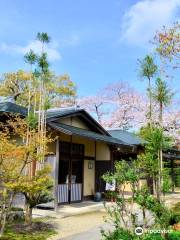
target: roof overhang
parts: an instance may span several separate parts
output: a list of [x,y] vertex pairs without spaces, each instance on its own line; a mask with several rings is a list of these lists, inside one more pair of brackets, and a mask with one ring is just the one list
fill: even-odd
[[59,119],[61,118],[72,117],[82,117],[91,127],[95,128],[98,132],[108,136],[111,136],[108,131],[101,126],[88,112],[83,109],[71,109],[64,111],[63,112],[63,108],[61,111],[57,112],[55,110],[54,114],[53,112],[47,112],[47,120],[46,118],[47,123],[51,122],[55,122]]
[[85,129],[78,128],[73,126],[60,123],[56,122],[49,122],[48,125],[53,129],[59,132],[61,132],[68,135],[74,135],[83,137],[96,141],[104,142],[110,145],[121,146],[129,150],[133,150],[134,146],[128,144],[118,139],[114,138],[110,136],[99,134],[95,132],[90,131]]

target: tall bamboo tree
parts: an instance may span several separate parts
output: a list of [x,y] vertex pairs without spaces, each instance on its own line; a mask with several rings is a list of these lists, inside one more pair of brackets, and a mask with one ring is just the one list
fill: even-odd
[[[146,55],[144,59],[140,60],[140,76],[148,81],[147,93],[149,100],[149,107],[147,116],[148,124],[150,128],[150,132],[152,132],[151,135],[153,132],[153,128],[152,123],[153,123],[152,118],[152,81],[157,72],[158,69],[156,63],[155,65],[154,60],[152,56],[150,55]],[[156,184],[156,180],[153,176],[153,193],[156,195],[158,191],[157,192]]]
[[[37,91],[36,93],[35,85],[33,82],[33,66],[36,62],[37,61],[37,57],[33,50],[30,50],[27,54],[26,53],[24,57],[26,64],[27,62],[30,66],[30,77],[28,87],[28,108],[27,125],[27,131],[26,144],[29,145],[31,144],[32,137],[31,134],[32,134],[31,130],[32,124],[32,120],[34,123],[34,118],[36,118],[35,113],[36,105],[36,97]],[[32,176],[33,174],[33,169],[34,161],[32,161],[29,165],[25,170],[26,170],[28,175]],[[33,113],[32,115],[32,106],[34,106]],[[32,102],[32,97],[33,99],[35,102]],[[32,118],[33,116],[33,120]]]
[[[46,103],[46,81],[48,80],[49,72],[49,68],[48,70],[49,65],[47,59],[47,55],[45,51],[44,53],[45,44],[47,44],[50,42],[50,38],[47,33],[41,32],[40,34],[40,31],[37,35],[37,39],[41,42],[42,46],[42,50],[41,55],[38,60],[38,64],[40,71],[40,94],[39,99],[40,97],[39,104],[39,112],[38,123],[39,141],[41,142],[40,147],[40,151],[44,152],[44,147],[45,143],[44,142],[46,131],[46,111],[45,107]],[[42,154],[42,161],[44,156]]]
[[140,62],[140,73],[141,77],[146,78],[148,81],[148,86],[147,90],[149,98],[149,112],[148,116],[150,127],[152,124],[152,80],[155,75],[157,72],[157,66],[154,62],[154,60],[152,56],[148,55],[141,61]]
[[[34,80],[33,77],[33,65],[36,63],[37,59],[37,55],[33,52],[35,51],[31,50],[26,54],[25,54],[24,58],[26,63],[28,63],[30,66],[30,78],[29,91],[28,106],[28,116],[29,116],[31,104],[30,99],[31,101],[30,97],[31,98],[30,94],[32,94],[30,87],[31,89],[31,87],[35,88],[35,84],[31,81]],[[34,99],[34,104],[33,102],[34,108],[34,113],[35,115],[36,105],[36,89],[33,89]]]
[[42,54],[44,52],[44,48],[45,44],[49,43],[50,42],[50,38],[47,33],[43,32],[38,32],[37,35],[37,40],[39,40],[42,44]]
[[[166,82],[161,79],[162,78],[157,78],[155,84],[155,88],[153,91],[152,95],[155,101],[158,103],[159,107],[159,124],[161,129],[163,130],[163,112],[164,108],[168,106],[170,104],[173,94],[169,88]],[[163,163],[162,144],[161,144],[159,152],[159,167],[160,171],[159,176],[160,196],[161,194],[163,183],[163,179],[162,175],[163,169]]]
[[161,79],[162,78],[157,78],[155,84],[155,88],[153,89],[153,93],[152,95],[155,100],[159,105],[159,123],[162,128],[163,126],[163,113],[164,107],[167,107],[171,102],[173,94],[171,90],[169,88],[166,82]]

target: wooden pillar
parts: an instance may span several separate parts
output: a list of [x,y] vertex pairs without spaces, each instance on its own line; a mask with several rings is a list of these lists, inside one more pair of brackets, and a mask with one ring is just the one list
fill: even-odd
[[97,151],[97,145],[95,140],[94,144],[95,142],[94,148],[95,152],[94,153],[94,179],[95,177],[94,182],[94,190],[96,193],[97,189],[97,185],[96,172],[96,165]]
[[110,145],[110,155],[111,167],[111,171],[114,171],[114,163],[113,150],[114,150],[112,145],[111,147]]
[[174,169],[174,159],[169,160],[171,161],[171,172],[172,186],[172,192],[174,192],[175,188],[175,182]]
[[71,202],[71,183],[72,169],[72,136],[71,134],[70,147],[70,155],[69,164],[68,179],[68,201],[70,205]]
[[56,157],[55,168],[55,172],[54,187],[54,210],[57,211],[58,205],[58,187],[59,171],[59,158],[60,160],[59,155],[59,136],[56,141]]

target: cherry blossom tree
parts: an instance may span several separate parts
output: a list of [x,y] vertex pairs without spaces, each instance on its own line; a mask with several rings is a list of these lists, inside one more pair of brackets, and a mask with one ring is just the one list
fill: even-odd
[[77,101],[77,105],[80,107],[85,109],[93,115],[94,115],[98,122],[101,123],[103,122],[103,118],[107,115],[107,111],[105,110],[105,106],[107,103],[105,98],[103,97],[105,96],[95,95],[94,96],[90,96],[79,98]]
[[143,96],[131,87],[129,85],[127,82],[117,82],[106,87],[105,90],[105,96],[107,101],[113,105],[113,111],[111,111],[109,115],[109,119],[105,122],[104,123],[105,126],[111,128],[118,128],[127,129],[136,127],[140,125],[144,122],[146,113],[147,105],[147,103],[144,96]]
[[170,60],[168,61],[173,62],[173,67],[178,68],[180,68],[179,62],[180,56],[180,24],[178,21],[171,26],[169,27],[164,26],[159,32],[158,30],[154,38],[154,41],[157,47],[156,49],[160,56],[162,58],[165,60]]
[[95,116],[99,123],[101,123],[104,127],[109,128],[117,128],[128,129],[133,127],[141,126],[146,119],[147,103],[146,98],[136,91],[126,82],[119,81],[115,83],[110,84],[101,90],[98,95],[81,98],[77,99],[77,104],[82,108],[84,108]]
[[169,109],[164,113],[164,117],[163,126],[166,133],[174,139],[176,147],[180,145],[180,110],[177,108],[171,109],[173,108]]
[[[110,84],[101,90],[97,95],[84,97],[77,99],[76,104],[80,107],[85,109],[95,117],[99,123],[103,125],[106,128],[118,128],[126,130],[138,130],[143,126],[148,124],[149,102],[147,96],[141,94],[136,90],[131,87],[127,82],[120,81],[115,83]],[[179,103],[174,101],[171,105],[166,108],[164,112],[163,122],[163,126],[167,134],[171,136],[175,139],[176,143],[180,142],[179,136],[180,120],[180,111],[177,110]],[[154,101],[152,101],[152,109],[153,123],[158,125],[159,119],[159,109],[157,103]]]

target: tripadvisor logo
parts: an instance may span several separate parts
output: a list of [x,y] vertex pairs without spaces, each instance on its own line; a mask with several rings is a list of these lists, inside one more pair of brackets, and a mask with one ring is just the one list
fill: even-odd
[[142,235],[143,233],[143,228],[142,227],[139,227],[135,228],[135,234],[138,235]]
[[170,233],[173,231],[170,229],[151,229],[147,231],[151,234],[154,233]]
[[[152,234],[153,233],[171,233],[172,231],[173,230],[159,229],[151,229],[149,230],[145,230],[145,232]],[[142,227],[136,227],[135,230],[135,234],[139,236],[143,234],[144,230],[143,229]]]

